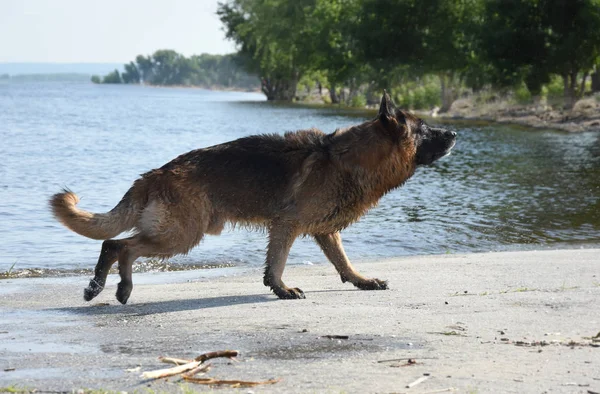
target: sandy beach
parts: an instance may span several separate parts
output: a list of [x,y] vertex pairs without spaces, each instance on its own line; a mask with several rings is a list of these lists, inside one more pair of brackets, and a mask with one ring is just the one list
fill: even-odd
[[[0,286],[0,391],[17,388],[57,391],[84,389],[148,392],[219,391],[251,392],[404,393],[448,392],[475,393],[600,393],[600,343],[592,339],[600,330],[600,249],[563,250],[412,257],[355,264],[363,274],[389,280],[391,291],[360,291],[341,283],[331,265],[288,266],[284,275],[287,284],[303,288],[308,299],[280,301],[262,285],[260,268],[134,275],[134,290],[128,305],[121,305],[113,298],[118,278],[112,275],[104,292],[89,304],[82,300],[82,290],[88,281],[87,277],[2,280]],[[280,383],[248,389],[214,388],[184,383],[175,378],[155,381],[142,380],[141,372],[167,367],[157,357],[192,358],[206,352],[226,349],[240,350],[239,363],[216,358],[208,377],[249,380],[281,379]],[[422,383],[406,388],[423,376]],[[348,336],[331,340],[328,335]]]

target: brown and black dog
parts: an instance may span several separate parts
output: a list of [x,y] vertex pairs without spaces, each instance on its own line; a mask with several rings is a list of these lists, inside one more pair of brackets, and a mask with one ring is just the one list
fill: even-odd
[[[84,299],[90,301],[103,290],[110,267],[117,261],[121,280],[115,297],[122,303],[126,303],[132,290],[132,264],[140,256],[165,258],[187,252],[199,243],[205,234],[220,234],[226,223],[265,227],[269,233],[264,282],[281,299],[305,298],[301,289],[287,287],[281,279],[290,248],[298,236],[311,235],[340,274],[342,282],[348,281],[363,290],[379,290],[388,288],[384,280],[366,278],[354,269],[344,251],[339,232],[365,214],[384,194],[400,186],[413,175],[417,166],[430,164],[449,153],[456,140],[456,132],[427,126],[421,119],[396,108],[388,95],[384,93],[377,118],[373,120],[328,134],[315,129],[287,133],[283,135],[264,135],[252,136],[183,154],[163,166],[142,175],[112,210],[106,213],[90,213],[77,208],[78,197],[68,190],[54,195],[49,202],[57,219],[74,232],[90,238],[104,240],[94,276],[84,293]],[[126,239],[110,239],[132,228],[136,234]]]

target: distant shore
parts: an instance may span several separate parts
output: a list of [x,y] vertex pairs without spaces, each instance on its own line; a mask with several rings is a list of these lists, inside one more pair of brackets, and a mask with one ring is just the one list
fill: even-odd
[[[577,391],[600,392],[600,302],[599,249],[588,249],[405,257],[355,265],[365,275],[389,280],[390,291],[361,291],[342,283],[331,265],[288,266],[283,277],[287,284],[304,289],[307,300],[279,300],[262,285],[260,268],[233,270],[226,277],[209,277],[210,271],[134,275],[134,290],[128,305],[120,305],[114,298],[118,277],[112,274],[102,295],[88,304],[81,297],[88,278],[14,279],[2,282],[0,296],[0,387],[67,391],[87,388],[96,390],[178,392],[186,388],[201,391],[207,388],[173,378],[150,381],[141,379],[141,372],[168,367],[158,361],[157,356],[192,358],[206,352],[229,349],[240,350],[239,363],[218,359],[212,360],[213,368],[205,377],[259,381],[281,379],[277,384],[255,388],[256,392],[368,392],[538,392],[569,393]],[[419,379],[417,387],[405,388]]]

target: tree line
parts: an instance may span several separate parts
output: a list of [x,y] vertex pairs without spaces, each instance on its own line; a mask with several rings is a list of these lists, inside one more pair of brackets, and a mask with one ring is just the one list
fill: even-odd
[[150,85],[175,86],[194,86],[210,88],[233,88],[247,90],[256,90],[259,86],[256,76],[251,75],[243,69],[236,54],[222,55],[203,54],[186,57],[173,50],[159,50],[149,56],[139,55],[134,60],[124,65],[124,71],[116,70],[102,77],[96,75],[92,76],[92,82],[115,84],[121,83],[130,84],[138,84],[142,83]]
[[548,85],[561,79],[564,105],[569,108],[585,93],[590,76],[592,90],[600,91],[600,0],[229,0],[219,3],[217,12],[225,28],[226,36],[237,43],[239,64],[249,73],[260,76],[262,90],[269,100],[293,100],[303,82],[309,81],[328,88],[331,102],[339,102],[343,92],[345,101],[351,101],[361,92],[366,95],[384,88],[395,90],[397,97],[406,94],[402,87],[434,80],[439,87],[434,90],[441,104],[441,111],[446,111],[464,88],[476,92],[486,88],[501,90],[522,87],[533,97],[539,96]]

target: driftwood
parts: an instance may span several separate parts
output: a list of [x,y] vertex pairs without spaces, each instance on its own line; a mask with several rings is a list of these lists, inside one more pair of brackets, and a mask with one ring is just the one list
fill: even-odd
[[191,363],[195,361],[196,360],[183,359],[168,357],[161,357],[163,356],[159,357],[159,360],[164,363],[169,363],[177,365],[181,365]]
[[179,374],[197,368],[203,362],[197,361],[189,363],[170,368],[151,371],[145,372],[142,374],[142,378],[151,379],[156,379],[170,376]]
[[416,380],[406,386],[406,388],[411,388],[427,380],[431,376],[425,375],[427,376],[423,376]]
[[223,357],[226,358],[233,358],[238,356],[239,352],[235,350],[226,350],[222,351],[218,351],[206,353],[199,356],[195,358],[195,361],[198,361],[203,362],[210,359],[215,358]]
[[197,374],[201,372],[206,372],[211,368],[211,364],[202,364],[197,367],[184,374],[183,377],[190,377],[190,378]]
[[167,377],[180,374],[184,380],[198,384],[215,385],[228,385],[232,387],[250,387],[259,385],[272,384],[276,383],[280,380],[271,380],[259,382],[235,380],[223,380],[211,378],[197,378],[193,375],[207,371],[211,368],[211,364],[203,364],[207,360],[220,357],[228,358],[234,361],[239,352],[235,350],[225,350],[206,353],[199,356],[192,360],[169,357],[159,357],[159,360],[166,363],[172,363],[177,365],[175,367],[145,372],[141,376],[146,379],[155,379]]
[[264,381],[253,381],[231,380],[223,380],[211,378],[195,378],[191,377],[183,376],[183,379],[187,381],[192,383],[208,385],[228,385],[232,387],[251,387],[261,385],[265,385],[278,383],[281,380],[275,379]]

